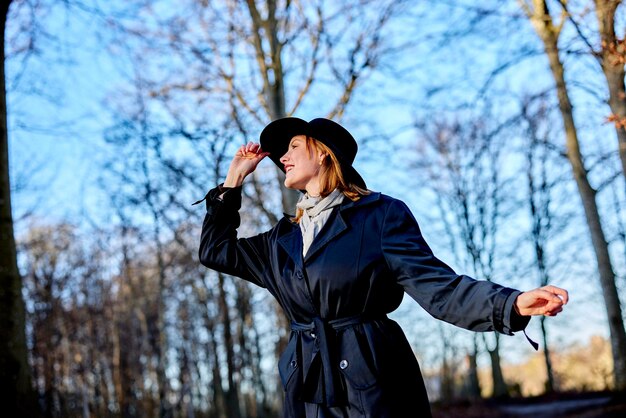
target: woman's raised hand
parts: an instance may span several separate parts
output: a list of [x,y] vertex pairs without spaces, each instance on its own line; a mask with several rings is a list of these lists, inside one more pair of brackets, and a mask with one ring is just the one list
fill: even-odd
[[562,311],[563,307],[568,301],[568,292],[564,289],[559,288],[555,286],[548,285],[533,290],[521,293],[516,299],[515,304],[515,308],[518,313],[523,316],[540,315],[551,316],[555,316]]
[[259,162],[270,154],[267,152],[263,152],[259,144],[250,142],[245,145],[241,146],[236,153],[231,162],[227,176],[223,187],[237,187],[241,185],[246,176],[253,172],[256,168]]

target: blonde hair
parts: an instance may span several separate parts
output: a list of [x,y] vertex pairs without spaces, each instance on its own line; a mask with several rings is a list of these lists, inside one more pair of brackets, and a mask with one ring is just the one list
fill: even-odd
[[[320,182],[320,196],[324,198],[337,189],[343,193],[348,198],[353,201],[359,200],[362,196],[369,195],[371,192],[347,180],[341,168],[340,162],[330,148],[321,142],[307,135],[305,144],[308,153],[312,149],[316,151],[320,151],[326,155],[321,163]],[[304,211],[298,207],[295,217],[291,219],[298,223]]]

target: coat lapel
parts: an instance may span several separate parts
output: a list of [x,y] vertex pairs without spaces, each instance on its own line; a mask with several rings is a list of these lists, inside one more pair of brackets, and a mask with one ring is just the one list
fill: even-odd
[[278,242],[283,248],[286,252],[293,260],[296,266],[303,270],[302,243],[302,235],[300,230],[297,224],[290,232],[278,238]]
[[322,229],[313,241],[304,259],[305,263],[318,252],[324,248],[329,242],[348,229],[347,224],[341,215],[341,211],[336,208],[331,215]]

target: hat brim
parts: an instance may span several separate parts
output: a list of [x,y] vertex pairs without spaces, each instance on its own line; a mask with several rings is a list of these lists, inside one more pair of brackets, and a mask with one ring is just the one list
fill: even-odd
[[[294,136],[303,135],[314,138],[316,137],[307,121],[294,117],[287,117],[270,122],[260,134],[260,144],[263,151],[270,153],[269,158],[285,173],[285,167],[280,161],[281,157],[288,151],[288,147],[291,140]],[[367,189],[365,182],[359,173],[348,163],[342,160],[341,155],[336,155],[341,165],[344,176],[346,176],[348,181],[364,189]]]

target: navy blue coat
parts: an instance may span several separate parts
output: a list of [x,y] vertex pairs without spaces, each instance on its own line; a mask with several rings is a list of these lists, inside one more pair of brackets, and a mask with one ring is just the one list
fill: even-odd
[[519,291],[486,281],[478,281],[464,275],[459,275],[433,255],[408,207],[400,200],[374,192],[354,202],[347,199],[333,210],[329,219],[313,242],[306,256],[302,257],[302,236],[299,226],[285,216],[269,231],[250,238],[237,238],[237,229],[240,223],[241,188],[228,189],[222,200],[218,196],[223,190],[218,187],[208,193],[206,199],[207,213],[203,224],[199,254],[201,263],[212,269],[240,277],[266,289],[275,297],[293,324],[288,346],[279,361],[279,370],[285,393],[284,416],[288,418],[332,417],[369,418],[428,417],[430,413],[429,403],[418,363],[402,330],[387,314],[399,307],[405,291],[434,317],[467,329],[477,331],[495,331],[509,335],[525,327],[529,320],[514,313],[513,303]]

